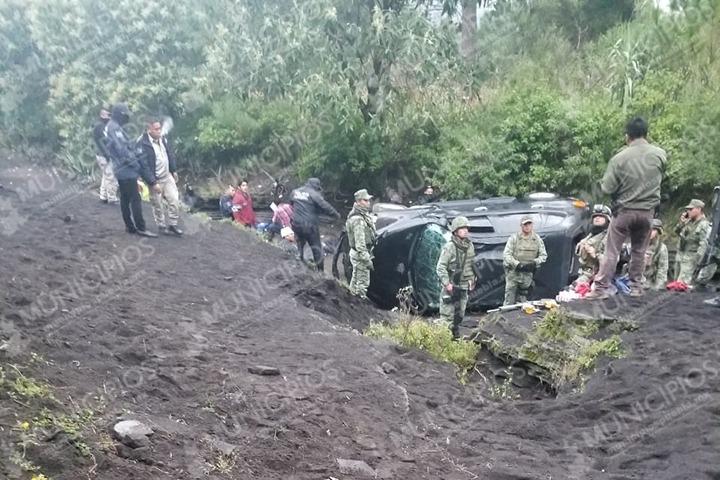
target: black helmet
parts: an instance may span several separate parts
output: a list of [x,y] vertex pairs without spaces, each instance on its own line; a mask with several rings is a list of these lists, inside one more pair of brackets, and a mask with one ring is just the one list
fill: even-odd
[[597,204],[593,206],[592,218],[598,217],[596,216],[601,216],[605,217],[609,222],[612,217],[612,213],[611,209],[607,206],[602,204]]

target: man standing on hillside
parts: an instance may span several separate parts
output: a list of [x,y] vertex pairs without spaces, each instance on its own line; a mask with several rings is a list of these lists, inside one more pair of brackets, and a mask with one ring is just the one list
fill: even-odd
[[340,218],[340,214],[323,198],[321,181],[317,178],[310,178],[304,186],[292,191],[290,198],[290,202],[293,209],[292,228],[295,234],[301,262],[304,258],[304,247],[307,242],[310,246],[314,259],[314,263],[318,271],[323,271],[323,250],[319,230],[319,213],[325,213],[336,218]]
[[107,126],[107,150],[112,162],[114,173],[119,185],[121,210],[127,232],[147,237],[156,237],[157,235],[146,230],[146,227],[142,212],[142,202],[138,188],[138,178],[142,177],[151,189],[157,192],[162,192],[161,188],[156,184],[139,158],[139,153],[129,138],[123,127],[130,121],[130,111],[126,104],[121,103],[113,106],[111,118]]
[[692,199],[686,207],[675,230],[679,238],[675,272],[676,279],[690,285],[693,281],[695,271],[703,258],[708,247],[708,237],[710,233],[711,226],[704,213],[705,203],[698,199]]
[[644,119],[637,117],[629,121],[626,127],[626,147],[610,160],[601,182],[603,193],[610,194],[616,214],[608,233],[606,252],[595,280],[595,290],[586,296],[587,299],[603,299],[609,297],[609,288],[614,277],[621,248],[625,240],[629,237],[631,242],[631,258],[629,264],[630,296],[639,296],[643,294],[643,276],[645,264],[645,255],[650,239],[651,223],[655,210],[660,204],[661,185],[666,167],[666,154],[664,150],[647,142],[648,125]]
[[475,283],[478,278],[474,264],[475,253],[473,244],[469,237],[469,220],[465,217],[459,216],[453,219],[450,229],[452,233],[451,240],[443,246],[436,267],[436,272],[440,282],[441,289],[440,318],[450,326],[453,338],[457,339],[459,335],[459,329],[465,314],[469,296],[468,292],[474,289]]
[[350,258],[353,268],[350,286],[351,293],[365,299],[370,282],[370,272],[373,268],[373,249],[376,239],[376,230],[374,222],[370,214],[370,201],[372,197],[365,188],[354,193],[355,203],[346,221],[346,230],[350,248]]
[[106,134],[106,127],[110,119],[110,111],[105,108],[101,108],[99,116],[99,120],[95,125],[93,129],[93,138],[96,148],[96,161],[99,167],[102,178],[99,192],[102,203],[118,203],[117,195],[118,183],[113,173],[113,169],[107,149],[106,144],[107,139]]
[[504,306],[527,301],[534,283],[534,276],[537,269],[547,261],[547,251],[544,243],[538,234],[534,232],[532,216],[526,215],[521,218],[521,231],[512,235],[507,241],[503,255],[503,262],[506,280]]
[[[180,236],[184,233],[178,227],[180,201],[177,186],[177,180],[176,159],[167,138],[162,134],[162,123],[156,119],[150,119],[147,123],[147,130],[139,139],[136,147],[141,154],[141,158],[150,178],[157,188],[151,190],[150,195],[154,219],[161,233]],[[167,203],[167,223],[165,219],[166,213],[163,198]]]

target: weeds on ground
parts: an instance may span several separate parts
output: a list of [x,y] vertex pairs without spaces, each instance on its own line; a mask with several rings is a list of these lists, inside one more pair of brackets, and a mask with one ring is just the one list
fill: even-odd
[[594,369],[597,361],[600,357],[621,358],[624,353],[619,335],[615,334],[605,339],[596,339],[599,329],[597,322],[575,318],[562,309],[553,309],[545,314],[541,321],[534,323],[534,328],[529,334],[526,341],[519,349],[519,356],[549,370],[549,380],[555,388],[570,384],[583,384],[583,373]]
[[512,371],[506,371],[507,376],[505,378],[502,382],[494,385],[489,388],[490,397],[496,400],[514,400],[520,397],[515,393],[512,384]]
[[235,467],[236,463],[235,459],[232,455],[218,454],[215,458],[211,466],[210,471],[225,475],[229,475]]
[[[95,433],[96,411],[91,408],[81,408],[70,398],[71,407],[69,414],[62,403],[55,398],[52,387],[48,384],[24,374],[22,368],[15,365],[0,366],[0,397],[6,396],[21,407],[14,412],[18,419],[17,426],[12,429],[14,435],[13,442],[15,450],[9,456],[11,461],[21,469],[33,475],[32,480],[51,480],[40,472],[40,467],[26,456],[29,447],[42,445],[60,433],[64,434],[68,441],[81,456],[95,459],[87,439],[89,434]],[[30,364],[37,366],[52,364],[36,354],[30,354]],[[101,402],[99,408],[105,408]]]
[[18,400],[18,397],[44,399],[54,399],[49,386],[45,383],[24,375],[16,365],[9,366],[14,372],[14,380],[10,380],[6,371],[0,366],[0,388],[7,391],[8,395],[14,400]]
[[465,340],[454,340],[449,328],[445,325],[431,324],[420,318],[404,315],[397,323],[392,325],[376,323],[372,323],[364,333],[373,338],[382,338],[389,339],[405,347],[426,351],[434,358],[440,361],[454,364],[457,368],[460,381],[464,384],[468,373],[475,367],[480,346],[473,342]]

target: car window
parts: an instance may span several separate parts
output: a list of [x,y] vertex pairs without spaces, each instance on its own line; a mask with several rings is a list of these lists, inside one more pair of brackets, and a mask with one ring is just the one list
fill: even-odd
[[[491,225],[494,232],[511,234],[519,230],[521,218],[529,213],[526,212],[517,213],[493,215],[484,218],[484,222]],[[548,212],[535,212],[528,214],[532,217],[534,223],[535,229],[540,230],[556,227],[562,224],[566,217],[566,214],[559,212]],[[472,232],[472,226],[476,218],[470,221]],[[479,224],[483,224],[481,221]]]

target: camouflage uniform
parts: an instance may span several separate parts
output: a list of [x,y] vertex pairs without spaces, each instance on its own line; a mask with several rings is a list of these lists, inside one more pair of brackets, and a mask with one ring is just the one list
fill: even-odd
[[503,259],[506,281],[504,305],[509,305],[526,301],[534,282],[534,271],[519,271],[523,264],[534,264],[534,268],[540,267],[547,259],[547,253],[543,240],[533,231],[528,236],[521,233],[514,234],[509,238],[504,250]]
[[651,243],[646,252],[645,265],[645,270],[644,275],[646,288],[654,290],[664,290],[667,283],[669,266],[668,253],[667,247],[658,235]]
[[[576,252],[579,258],[580,268],[578,272],[579,276],[577,280],[578,283],[591,283],[599,269],[600,263],[604,255],[606,245],[607,233],[607,229],[597,234],[590,234],[577,245]],[[584,247],[592,247],[595,252],[595,257],[591,256]]]
[[676,232],[679,237],[679,246],[677,254],[676,266],[675,271],[677,280],[688,284],[692,283],[693,276],[694,272],[708,247],[708,238],[711,228],[709,221],[703,216],[694,221],[688,221],[685,225],[681,224],[676,227]]
[[[457,332],[460,322],[455,320],[455,309],[457,305],[461,312],[458,321],[463,319],[467,305],[468,293],[473,283],[475,276],[473,265],[475,254],[474,247],[470,239],[462,239],[453,234],[450,242],[446,243],[442,248],[436,268],[436,272],[439,278],[442,289],[441,294],[441,301],[439,311],[441,320],[452,324],[453,335],[457,337]],[[461,226],[467,226],[467,219],[458,216],[453,222],[451,229],[455,232]],[[447,286],[452,283],[455,296],[453,299],[453,294],[447,291]]]
[[[356,203],[348,216],[346,223],[346,230],[350,248],[350,258],[353,269],[350,285],[350,292],[365,299],[370,282],[370,272],[373,268],[372,261],[372,252],[376,238],[376,230],[374,222],[367,208],[361,206]],[[369,200],[371,197],[366,190],[359,190],[355,195],[356,200],[361,198]]]

